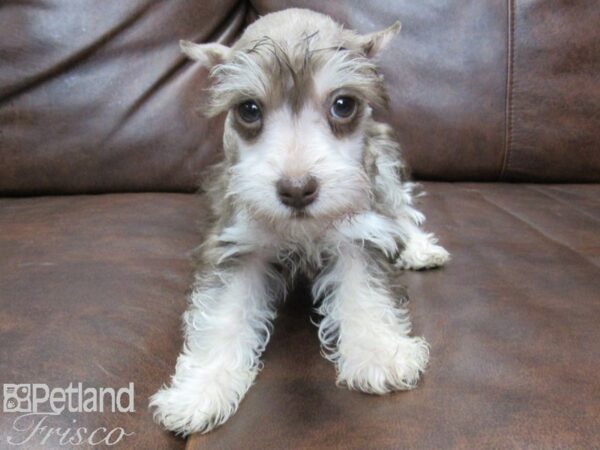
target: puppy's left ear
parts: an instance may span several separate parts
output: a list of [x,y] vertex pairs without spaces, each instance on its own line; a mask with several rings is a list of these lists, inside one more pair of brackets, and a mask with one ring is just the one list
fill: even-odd
[[373,58],[379,55],[387,46],[390,42],[399,32],[401,28],[401,21],[396,21],[393,25],[385,29],[365,35],[361,36],[361,44],[364,54],[369,58]]
[[179,42],[181,51],[191,59],[200,62],[201,65],[209,69],[218,64],[222,63],[230,56],[231,50],[230,48],[224,45],[215,43],[197,44],[186,40],[182,40]]

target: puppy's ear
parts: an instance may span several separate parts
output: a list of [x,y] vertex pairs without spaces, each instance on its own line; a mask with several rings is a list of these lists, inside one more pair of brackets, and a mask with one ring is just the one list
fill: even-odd
[[361,44],[363,51],[368,58],[373,58],[379,55],[389,43],[399,32],[401,28],[401,21],[396,21],[393,25],[385,29],[365,35],[361,36]]
[[200,62],[201,65],[209,69],[216,65],[224,62],[229,56],[231,52],[230,48],[224,45],[215,43],[199,44],[184,40],[179,42],[181,51],[191,59]]

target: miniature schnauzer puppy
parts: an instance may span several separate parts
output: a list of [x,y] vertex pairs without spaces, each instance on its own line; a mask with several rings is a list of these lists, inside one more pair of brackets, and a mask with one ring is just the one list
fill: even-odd
[[425,339],[410,336],[411,327],[406,306],[389,280],[393,269],[424,269],[443,265],[450,257],[433,236],[420,228],[425,216],[413,207],[413,184],[406,180],[406,170],[390,127],[372,119],[372,106],[386,106],[388,98],[374,59],[400,30],[399,22],[384,30],[365,35],[343,28],[328,16],[307,10],[289,9],[264,16],[249,26],[232,48],[214,43],[200,45],[184,41],[180,45],[185,54],[211,70],[210,102],[206,111],[209,117],[226,112],[223,159],[205,179],[214,217],[210,232],[202,247],[201,264],[195,279],[188,310],[184,315],[185,343],[169,387],[164,387],[151,398],[155,419],[168,429],[184,435],[194,432],[206,432],[225,422],[236,410],[261,368],[260,358],[271,334],[276,304],[295,275],[302,273],[312,279],[312,291],[321,319],[318,332],[325,354],[336,366],[338,383],[362,392],[380,394],[413,388],[428,362],[429,350]]

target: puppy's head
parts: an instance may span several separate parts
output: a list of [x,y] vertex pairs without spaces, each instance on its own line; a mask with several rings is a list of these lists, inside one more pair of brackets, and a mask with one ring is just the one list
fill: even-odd
[[363,36],[346,29],[327,16],[307,10],[290,9],[264,16],[249,26],[235,45],[181,43],[182,50],[191,58],[210,68],[213,80],[207,112],[210,117],[227,111],[224,140],[225,155],[230,171],[228,194],[236,204],[258,218],[272,221],[336,219],[368,208],[370,191],[369,182],[363,167],[364,130],[373,105],[386,105],[387,95],[373,59],[400,29],[400,22],[382,31]]

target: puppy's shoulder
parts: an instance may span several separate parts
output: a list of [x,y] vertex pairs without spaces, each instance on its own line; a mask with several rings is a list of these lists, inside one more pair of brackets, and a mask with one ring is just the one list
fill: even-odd
[[363,158],[363,163],[366,171],[372,181],[379,176],[389,176],[393,174],[394,178],[399,182],[405,181],[409,179],[409,171],[402,157],[401,148],[393,128],[388,124],[372,120],[366,124],[365,137],[365,150]]

